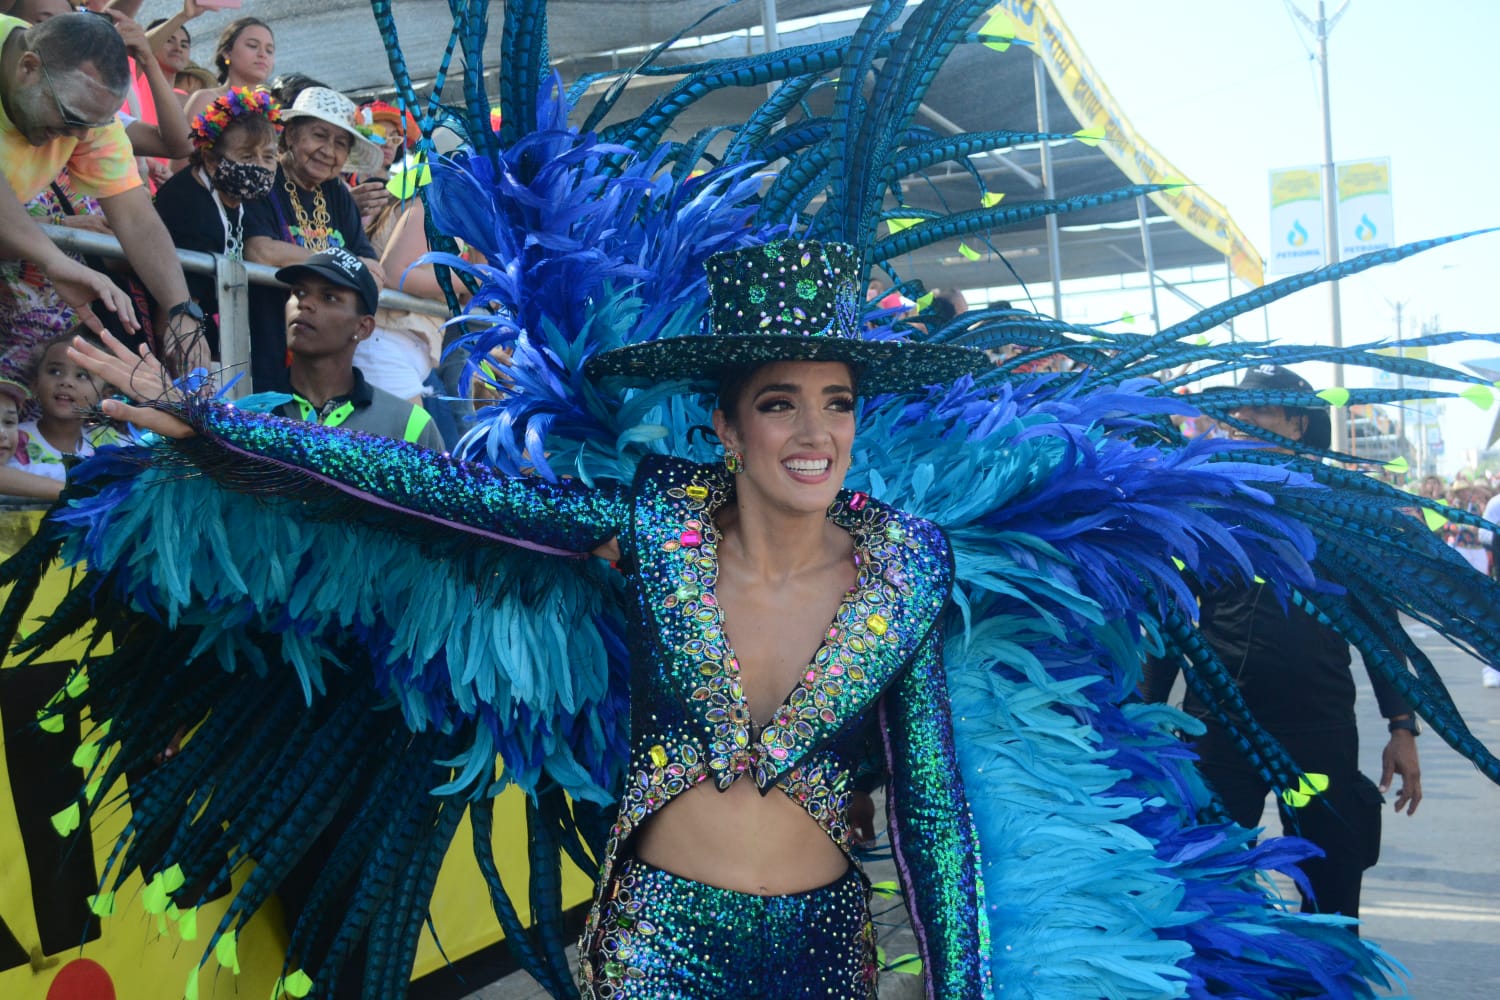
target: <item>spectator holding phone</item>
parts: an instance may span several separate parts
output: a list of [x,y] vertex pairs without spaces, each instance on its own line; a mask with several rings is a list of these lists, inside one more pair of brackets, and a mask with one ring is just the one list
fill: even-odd
[[[189,93],[183,90],[183,77],[191,65],[191,36],[186,24],[201,15],[207,7],[196,0],[184,0],[182,9],[170,18],[158,18],[147,25],[146,36],[158,65],[177,93],[176,106],[182,109]],[[191,87],[192,91],[215,85],[211,80]]]
[[215,100],[234,88],[255,88],[263,85],[272,75],[274,69],[275,39],[270,27],[259,19],[247,16],[235,20],[225,27],[219,37],[213,60],[213,67],[217,73],[221,86],[191,94],[184,110],[189,122],[205,110]]

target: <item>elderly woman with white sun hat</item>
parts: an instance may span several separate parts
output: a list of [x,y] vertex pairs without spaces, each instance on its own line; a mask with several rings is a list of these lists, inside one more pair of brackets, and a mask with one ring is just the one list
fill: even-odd
[[[300,92],[292,106],[281,112],[284,128],[275,179],[269,196],[245,206],[245,259],[278,268],[301,263],[314,253],[331,248],[344,248],[362,259],[382,285],[385,277],[362,226],[359,210],[341,176],[346,172],[365,173],[378,168],[382,160],[380,148],[356,128],[356,106],[344,96],[325,87],[310,87]],[[288,389],[285,362],[285,291],[255,286],[251,292],[251,374],[256,391]]]

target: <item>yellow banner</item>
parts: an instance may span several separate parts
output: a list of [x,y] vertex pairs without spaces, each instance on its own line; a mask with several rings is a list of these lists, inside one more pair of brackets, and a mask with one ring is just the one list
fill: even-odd
[[[1015,38],[1031,44],[1082,130],[1103,137],[1102,148],[1108,157],[1134,184],[1185,183],[1179,171],[1135,131],[1117,105],[1049,0],[1001,0],[991,10],[986,33],[996,32],[1006,21]],[[1234,275],[1254,287],[1264,284],[1264,261],[1246,236],[1231,219],[1226,209],[1199,188],[1186,186],[1151,194],[1151,199],[1181,227],[1228,258]]]
[[1271,203],[1273,209],[1285,205],[1303,201],[1312,201],[1321,202],[1322,186],[1321,171],[1316,168],[1297,168],[1273,171],[1271,175]]
[[1391,191],[1391,176],[1390,161],[1386,159],[1339,164],[1337,181],[1339,202],[1343,202],[1353,198],[1369,195],[1389,195]]

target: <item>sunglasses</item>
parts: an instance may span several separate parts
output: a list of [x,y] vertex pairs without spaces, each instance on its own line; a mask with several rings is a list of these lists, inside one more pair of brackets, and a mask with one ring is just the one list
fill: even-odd
[[105,128],[117,120],[112,116],[103,122],[92,122],[84,120],[70,112],[63,105],[58,95],[57,90],[44,63],[39,60],[38,64],[47,87],[56,107],[64,126],[71,129],[80,129],[91,130]]

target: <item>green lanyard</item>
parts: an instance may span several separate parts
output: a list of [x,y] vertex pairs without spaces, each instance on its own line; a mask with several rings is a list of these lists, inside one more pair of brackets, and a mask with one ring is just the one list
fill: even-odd
[[351,401],[346,401],[329,413],[326,419],[319,420],[317,409],[308,401],[299,396],[293,396],[299,407],[300,415],[304,421],[319,422],[328,427],[338,427],[348,419],[355,411],[355,404]]

